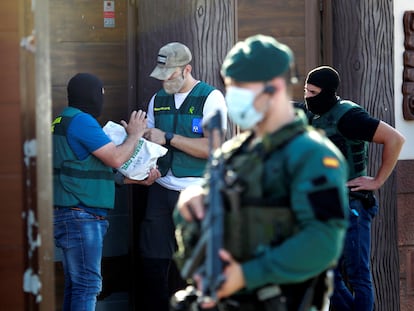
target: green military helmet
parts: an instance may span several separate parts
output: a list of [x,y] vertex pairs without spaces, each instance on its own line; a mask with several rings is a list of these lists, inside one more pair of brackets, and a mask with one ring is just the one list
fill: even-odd
[[221,73],[223,77],[229,77],[239,82],[247,82],[268,81],[274,78],[282,75],[292,68],[294,58],[293,53],[288,46],[279,42],[274,37],[259,34],[247,38],[243,41],[237,43],[229,52],[225,58],[221,68]]

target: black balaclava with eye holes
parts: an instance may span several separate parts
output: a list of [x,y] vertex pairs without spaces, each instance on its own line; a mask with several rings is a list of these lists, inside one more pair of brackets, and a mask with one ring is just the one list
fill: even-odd
[[322,66],[316,68],[309,72],[306,81],[307,84],[311,84],[321,88],[321,92],[317,95],[312,97],[305,98],[305,100],[307,107],[311,112],[315,114],[320,115],[330,110],[334,106],[337,101],[336,91],[339,85],[340,81],[339,75],[337,71],[331,67],[327,66]]
[[100,116],[102,112],[103,102],[103,84],[101,80],[94,75],[87,73],[78,73],[70,79],[67,87],[67,91],[68,105],[75,108],[82,110],[82,111],[90,114],[96,118]]

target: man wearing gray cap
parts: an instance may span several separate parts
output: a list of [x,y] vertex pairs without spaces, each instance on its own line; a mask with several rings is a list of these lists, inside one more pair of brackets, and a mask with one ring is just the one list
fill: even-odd
[[[221,70],[226,86],[226,96],[229,118],[245,131],[224,143],[214,156],[222,156],[224,163],[223,181],[224,223],[224,248],[217,254],[223,261],[223,282],[210,289],[210,293],[197,300],[205,309],[218,304],[218,310],[295,311],[320,310],[327,301],[326,271],[333,267],[340,256],[347,226],[347,194],[344,186],[347,178],[347,165],[341,153],[329,140],[307,124],[307,120],[303,111],[294,109],[291,101],[293,54],[289,47],[268,36],[256,35],[236,44],[226,56]],[[208,187],[188,188],[181,192],[178,203],[179,212],[186,221],[203,218],[206,213],[203,198],[208,192]],[[205,286],[205,278],[202,270],[194,279]],[[209,178],[206,173],[206,186]]]
[[208,133],[203,131],[202,122],[218,110],[221,112],[223,129],[227,128],[227,111],[223,94],[211,85],[196,79],[192,76],[192,54],[187,46],[179,42],[171,42],[162,47],[158,53],[157,64],[150,76],[161,81],[163,88],[153,95],[148,106],[147,121],[148,130],[144,137],[169,149],[167,154],[159,159],[157,164],[162,176],[149,189],[147,206],[143,220],[140,226],[140,254],[142,259],[144,290],[143,296],[146,310],[165,311],[169,310],[169,301],[170,293],[168,275],[172,257],[176,249],[176,245],[172,213],[175,207],[180,191],[192,184],[200,182],[205,167],[209,152],[208,139]]

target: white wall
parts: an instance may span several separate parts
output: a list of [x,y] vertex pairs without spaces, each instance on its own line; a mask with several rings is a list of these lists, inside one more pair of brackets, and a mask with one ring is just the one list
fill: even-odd
[[395,94],[395,127],[405,136],[406,140],[400,155],[400,160],[410,160],[414,159],[414,120],[408,121],[404,120],[403,116],[402,107],[403,96],[402,96],[403,66],[404,39],[403,16],[405,11],[410,11],[414,10],[414,0],[394,0],[394,58],[395,70],[394,74],[395,78],[394,86]]

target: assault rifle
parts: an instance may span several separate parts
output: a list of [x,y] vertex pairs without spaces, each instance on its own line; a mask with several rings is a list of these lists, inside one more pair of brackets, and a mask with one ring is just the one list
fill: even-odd
[[192,253],[190,258],[186,260],[181,271],[182,278],[186,280],[193,278],[194,274],[200,275],[202,279],[202,290],[198,291],[192,286],[187,287],[185,290],[179,291],[174,295],[171,301],[172,310],[190,310],[191,306],[195,302],[200,303],[213,300],[217,302],[216,291],[221,285],[224,280],[223,273],[223,263],[218,254],[220,248],[222,248],[223,240],[223,219],[224,215],[223,204],[221,193],[223,182],[223,160],[221,156],[216,159],[213,155],[214,151],[223,141],[223,135],[221,118],[221,114],[218,110],[215,115],[208,120],[204,125],[204,129],[208,131],[209,135],[209,157],[206,169],[209,186],[209,191],[205,198],[205,205],[206,211],[205,216],[201,221],[201,235]]

